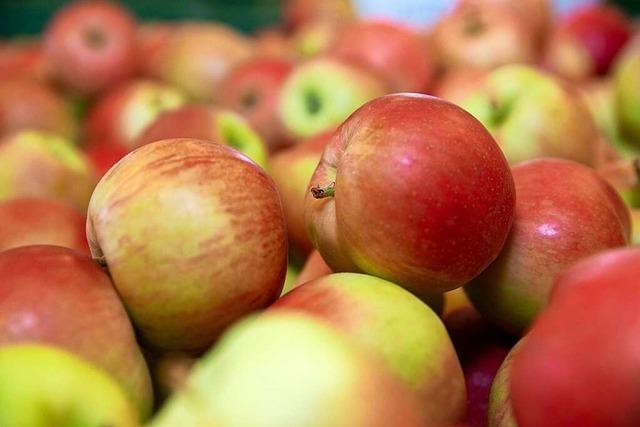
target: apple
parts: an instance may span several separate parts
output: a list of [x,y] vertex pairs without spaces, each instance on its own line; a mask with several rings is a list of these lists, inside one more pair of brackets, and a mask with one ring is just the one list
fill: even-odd
[[132,80],[109,91],[98,99],[89,111],[86,121],[85,137],[91,141],[102,140],[117,144],[127,149],[131,148],[134,141],[162,112],[177,108],[186,103],[186,98],[180,91],[168,85],[148,80]]
[[95,178],[94,173],[85,155],[68,140],[53,134],[33,131],[22,131],[0,139],[0,200],[15,197],[46,197],[61,200],[85,211],[92,191],[95,185]]
[[490,2],[482,0],[465,0],[457,3],[455,8],[441,18],[433,30],[431,39],[440,63],[445,69],[468,68],[491,69],[501,65],[515,63],[525,63],[533,61],[535,52],[534,35],[526,20],[521,17],[516,8],[503,2]]
[[549,305],[534,324],[526,339],[512,360],[510,388],[513,411],[519,427],[540,426],[628,426],[637,425],[640,413],[636,398],[640,392],[640,385],[636,380],[640,370],[640,356],[637,342],[640,313],[637,308],[640,301],[638,282],[640,275],[640,248],[626,248],[603,252],[575,264],[561,274],[554,286]]
[[271,58],[289,59],[293,57],[293,50],[290,38],[280,27],[268,27],[267,28],[263,28],[254,34],[254,39],[256,52],[256,56],[260,57]]
[[513,359],[515,355],[523,345],[524,337],[511,350],[504,359],[496,374],[490,389],[488,413],[488,425],[494,427],[518,427],[513,411],[510,387]]
[[153,398],[149,373],[126,312],[107,274],[88,256],[67,248],[42,245],[21,247],[0,252],[0,312],[4,313],[0,319],[0,344],[23,343],[33,342],[57,346],[65,349],[103,369],[114,377],[128,394],[129,398],[137,407],[142,418],[150,415]]
[[638,33],[618,61],[614,70],[615,101],[617,116],[617,120],[622,136],[624,137],[636,147],[640,147],[640,81],[637,77],[640,72],[640,33]]
[[234,149],[214,142],[189,139],[173,139],[148,144],[130,153],[102,178],[91,197],[88,213],[87,234],[93,257],[106,266],[142,340],[150,346],[161,349],[197,352],[207,349],[224,328],[246,313],[268,306],[279,296],[283,285],[287,263],[286,228],[276,187],[271,178],[251,160]]
[[295,264],[290,261],[287,266],[287,269],[284,283],[283,288],[281,292],[281,296],[289,292],[295,285],[298,279],[299,267]]
[[536,53],[545,45],[555,17],[553,12],[554,4],[553,0],[485,0],[489,2],[498,2],[513,8],[519,13],[524,25],[527,25],[531,30],[534,38]]
[[443,318],[446,319],[448,315],[456,312],[460,309],[468,307],[473,307],[465,292],[464,292],[463,288],[456,288],[443,294],[444,301],[443,314]]
[[488,72],[483,70],[469,68],[451,69],[441,75],[434,87],[432,91],[433,95],[458,105],[465,101],[471,94],[482,88]]
[[171,39],[171,35],[175,28],[175,26],[167,22],[146,22],[137,26],[136,31],[136,52],[138,73],[143,77],[152,78],[159,78],[162,58],[162,53]]
[[557,157],[572,160],[592,166],[595,161],[599,134],[597,128],[580,96],[578,91],[545,73],[525,65],[508,65],[499,68],[488,75],[482,88],[472,94],[460,105],[480,120],[495,137],[511,165],[538,157]]
[[422,406],[414,392],[388,371],[381,362],[352,342],[337,330],[310,316],[282,310],[248,318],[233,326],[213,349],[197,362],[184,388],[173,395],[151,423],[149,427],[189,426],[266,427],[270,426],[287,427],[313,426],[318,427],[422,427],[427,425],[422,415]]
[[295,288],[303,284],[319,278],[334,273],[326,263],[319,252],[317,250],[313,250],[308,256],[296,279],[295,283],[292,288]]
[[640,207],[640,156],[630,160],[622,159],[608,162],[597,169],[598,173],[617,191],[627,205],[634,208]]
[[268,158],[267,149],[263,141],[242,116],[232,111],[220,108],[210,107],[203,105],[187,105],[181,108],[171,110],[159,115],[141,134],[131,145],[135,148],[163,139],[184,138],[201,139],[225,144],[238,150],[249,157],[262,167],[266,168]]
[[243,115],[262,137],[272,151],[283,146],[290,145],[285,129],[277,113],[278,96],[285,80],[294,65],[290,60],[277,58],[259,57],[243,63],[229,72],[222,82],[216,97],[221,106],[234,110]]
[[119,144],[107,140],[103,141],[90,141],[85,148],[85,153],[94,169],[97,176],[102,177],[113,166],[129,152],[127,148]]
[[335,42],[339,36],[342,29],[345,23],[325,20],[317,20],[305,23],[296,29],[290,38],[294,54],[300,59],[311,59],[317,56],[329,53],[330,48]]
[[335,271],[363,272],[400,284],[416,294],[443,292],[461,286],[477,275],[498,256],[510,230],[515,206],[514,184],[507,162],[493,138],[479,122],[459,107],[437,98],[418,94],[394,94],[375,99],[357,110],[333,135],[311,180],[305,204],[305,217],[311,240],[329,266]]
[[278,108],[279,115],[287,130],[293,137],[301,138],[313,136],[318,133],[334,129],[354,111],[366,102],[388,92],[386,85],[378,78],[366,71],[330,58],[323,57],[306,61],[294,68],[285,81],[281,90]]
[[451,341],[442,322],[430,308],[416,297],[393,283],[370,276],[354,273],[339,273],[326,276],[306,283],[294,289],[274,303],[268,311],[281,310],[293,310],[317,317],[347,334],[351,340],[379,357],[390,370],[415,390],[419,397],[428,422],[437,425],[450,425],[464,418],[466,398],[463,373]]
[[0,80],[0,137],[22,130],[37,130],[56,133],[66,137],[74,137],[76,125],[69,106],[61,97],[44,84],[32,79],[20,78]]
[[44,345],[12,345],[0,348],[0,425],[7,426],[35,427],[68,426],[99,427],[109,426],[118,427],[139,427],[134,408],[119,386],[105,373],[91,364],[65,351]]
[[640,245],[640,209],[635,209],[631,210],[632,228],[632,232],[631,243],[634,245]]
[[188,23],[180,26],[173,31],[167,44],[160,54],[159,74],[162,79],[181,89],[191,97],[198,100],[204,101],[213,99],[219,89],[221,81],[228,72],[240,63],[251,58],[254,52],[254,46],[250,40],[230,27],[222,24],[202,23]]
[[345,21],[350,21],[355,18],[355,10],[351,1],[347,0],[325,0],[320,2],[315,0],[285,0],[283,3],[283,9],[282,13],[285,26],[291,29],[298,28],[306,23],[314,21],[338,22]]
[[620,51],[631,36],[632,26],[629,18],[625,16],[623,12],[614,6],[602,4],[589,4],[577,8],[564,15],[557,24],[548,44],[543,61],[546,66],[554,72],[570,79],[577,80],[593,76],[606,74]]
[[157,407],[161,407],[162,403],[173,393],[184,387],[192,367],[197,359],[190,355],[182,352],[168,351],[163,351],[159,352],[146,350],[147,362],[149,366],[154,386]]
[[499,257],[485,270],[464,288],[474,305],[485,317],[510,333],[522,334],[545,307],[554,281],[561,271],[578,260],[606,249],[627,245],[630,235],[630,221],[628,209],[612,187],[592,169],[571,161],[550,158],[533,160],[516,165],[512,169],[517,194],[514,223],[508,240]]
[[91,94],[98,92],[133,75],[136,63],[135,26],[135,18],[122,5],[106,0],[81,0],[69,3],[57,12],[48,24],[43,36],[46,61],[50,63],[56,78],[68,87],[82,93]]
[[288,231],[289,240],[293,249],[303,255],[307,254],[314,248],[307,233],[304,220],[304,207],[308,184],[322,156],[324,149],[331,137],[331,132],[325,132],[317,135],[303,142],[274,154],[270,160],[270,174],[277,184],[282,202]]
[[392,91],[397,92],[425,92],[432,82],[435,70],[435,65],[428,50],[415,31],[390,22],[382,21],[360,21],[347,26],[329,49],[331,54],[344,61],[371,70],[387,81]]
[[83,253],[90,254],[85,231],[86,219],[84,213],[59,201],[42,198],[14,198],[0,201],[0,252],[15,247],[39,244],[55,245],[71,248]]
[[51,71],[48,62],[45,60],[42,46],[39,40],[29,39],[21,39],[20,41],[12,40],[4,43],[0,43],[0,80],[13,79],[19,77],[46,82],[50,77]]

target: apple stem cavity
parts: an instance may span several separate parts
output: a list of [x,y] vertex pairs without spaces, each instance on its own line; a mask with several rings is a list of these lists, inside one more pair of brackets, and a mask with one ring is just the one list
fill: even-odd
[[321,199],[330,197],[334,197],[335,193],[335,183],[334,181],[323,187],[319,186],[315,186],[310,189],[312,194],[315,199]]
[[85,36],[86,41],[88,45],[92,48],[96,50],[100,50],[106,43],[106,38],[102,31],[98,28],[92,27],[86,31]]

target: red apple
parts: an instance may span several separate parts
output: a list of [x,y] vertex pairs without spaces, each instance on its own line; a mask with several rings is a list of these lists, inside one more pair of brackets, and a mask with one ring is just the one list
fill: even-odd
[[326,0],[322,1],[310,0],[287,0],[283,2],[283,19],[286,26],[291,29],[295,29],[306,23],[313,21],[328,21],[332,22],[341,21],[348,21],[354,18],[355,12],[350,0]]
[[489,2],[482,0],[466,0],[458,2],[456,7],[449,13],[440,19],[433,31],[432,40],[442,66],[446,68],[472,68],[491,69],[504,64],[530,62],[534,59],[535,43],[531,29],[525,20],[512,5],[501,2]]
[[376,73],[387,81],[392,91],[397,92],[424,92],[432,82],[435,65],[426,46],[422,42],[417,33],[412,30],[390,22],[378,21],[363,21],[347,26],[329,49],[330,53],[343,60],[368,69]]
[[629,39],[632,32],[632,26],[630,20],[617,7],[601,4],[591,4],[573,10],[561,19],[549,41],[544,60],[545,65],[553,71],[570,79],[582,79],[596,75],[602,75],[606,74],[618,54]]
[[262,57],[288,59],[293,58],[293,49],[290,38],[282,29],[275,27],[258,30],[254,37],[256,48],[256,55]]
[[277,113],[278,97],[282,86],[293,65],[290,60],[264,57],[250,60],[233,69],[222,81],[216,98],[221,105],[241,113],[259,133],[266,142],[271,150],[276,149],[289,143],[285,129]]
[[76,126],[69,105],[56,93],[44,84],[32,79],[20,78],[0,80],[0,136],[6,136],[11,133],[22,130],[38,130],[56,133],[66,137],[74,136]]
[[104,89],[131,76],[135,69],[136,54],[135,45],[135,19],[124,7],[107,0],[80,0],[67,5],[57,12],[45,30],[44,39],[46,58],[50,63],[57,78],[67,86],[83,93],[94,93]]
[[89,255],[89,249],[86,238],[86,219],[83,213],[63,203],[54,200],[34,198],[15,198],[7,200],[0,201],[0,252],[15,247],[39,244],[55,245],[71,248]]
[[93,141],[88,143],[85,149],[86,156],[91,163],[98,177],[102,177],[106,172],[129,152],[127,148],[117,143],[106,141]]
[[477,275],[497,257],[507,237],[513,218],[515,199],[513,179],[503,154],[487,130],[469,114],[455,105],[434,97],[415,94],[394,94],[370,101],[354,113],[334,134],[311,181],[305,207],[306,222],[313,243],[333,271],[360,271],[393,281],[416,293],[441,292],[459,287]]
[[221,24],[201,23],[189,23],[181,26],[173,31],[167,44],[161,53],[159,72],[161,78],[186,92],[191,97],[198,100],[210,100],[216,96],[221,81],[230,70],[242,62],[248,60],[254,53],[254,47],[251,40],[231,28]]
[[189,105],[163,113],[152,123],[142,133],[133,143],[133,147],[139,147],[160,140],[178,138],[191,138],[217,142],[233,147],[249,157],[264,168],[267,162],[267,150],[263,141],[242,116],[230,110],[200,105]]
[[269,306],[281,293],[287,265],[286,228],[275,183],[262,169],[244,155],[229,147],[209,141],[183,139],[161,141],[146,145],[129,154],[104,176],[94,191],[89,207],[87,233],[91,251],[108,269],[116,287],[142,339],[152,347],[169,350],[200,351],[207,349],[218,335],[231,323],[250,312]]
[[0,80],[11,79],[19,77],[32,79],[44,82],[49,79],[51,72],[50,67],[45,59],[41,43],[35,40],[26,40],[12,41],[0,44]]
[[186,103],[186,98],[180,91],[171,86],[161,83],[148,80],[133,80],[108,91],[96,101],[89,112],[86,121],[85,135],[88,140],[93,141],[101,140],[116,144],[130,150],[134,141],[162,112],[180,107]]
[[102,368],[119,382],[136,404],[143,418],[150,415],[153,399],[149,374],[144,358],[136,342],[134,332],[126,312],[107,274],[87,256],[70,249],[54,246],[28,246],[0,252],[0,340],[2,344],[34,342],[62,347]]
[[517,194],[514,225],[501,255],[479,276],[466,286],[466,291],[474,305],[481,313],[493,322],[511,333],[522,334],[546,305],[553,282],[561,271],[578,260],[606,249],[626,245],[630,237],[630,221],[628,209],[612,187],[592,169],[571,161],[550,158],[530,161],[519,164],[512,169]]
[[322,156],[323,152],[331,137],[332,133],[322,133],[290,148],[281,151],[273,155],[270,161],[270,173],[278,187],[284,210],[289,239],[293,249],[303,255],[307,254],[314,248],[305,226],[304,213],[305,197],[307,193],[308,184]]
[[171,39],[171,34],[176,28],[168,22],[150,22],[139,25],[136,30],[136,48],[137,66],[139,74],[144,77],[155,78],[159,78],[162,58],[162,53]]
[[636,426],[640,421],[640,408],[637,404],[637,397],[640,393],[640,383],[636,380],[640,374],[640,349],[638,342],[640,319],[640,278],[640,248],[607,251],[579,262],[563,272],[556,282],[548,308],[542,313],[513,359],[511,373],[511,398],[515,418],[519,427],[540,426],[611,426]]
[[313,250],[309,255],[306,260],[303,267],[300,271],[293,286],[293,288],[305,283],[333,273],[330,267],[326,263],[319,252],[317,250]]

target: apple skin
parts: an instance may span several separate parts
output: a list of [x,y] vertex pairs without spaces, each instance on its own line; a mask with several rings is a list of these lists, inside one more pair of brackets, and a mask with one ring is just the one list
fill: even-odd
[[56,13],[48,24],[43,36],[44,40],[45,57],[50,63],[56,78],[66,86],[81,93],[93,94],[132,76],[135,70],[136,59],[135,38],[135,18],[122,5],[106,0],[82,0],[67,4]]
[[322,132],[333,130],[354,111],[363,104],[370,100],[389,92],[384,82],[369,72],[331,58],[321,57],[303,62],[293,69],[286,80],[281,90],[278,108],[280,119],[289,133],[295,138],[306,138]]
[[495,70],[487,76],[484,86],[459,105],[464,108],[480,120],[495,137],[506,156],[510,164],[541,157],[558,157],[576,161],[591,166],[595,162],[599,135],[598,130],[578,91],[550,75],[525,65],[508,65]]
[[510,390],[515,418],[519,427],[540,426],[631,426],[638,425],[640,413],[637,403],[640,387],[637,381],[640,355],[637,341],[640,318],[637,308],[640,301],[638,282],[640,275],[640,248],[627,248],[607,251],[581,261],[564,271],[555,284],[548,307],[536,321],[519,351],[515,354],[512,364]]
[[246,61],[235,68],[223,79],[216,97],[221,106],[234,110],[243,115],[258,132],[266,142],[272,151],[290,144],[285,129],[278,116],[277,111],[278,97],[282,86],[293,66],[292,62],[287,59],[262,57]]
[[624,159],[618,160],[612,160],[601,166],[597,170],[600,175],[615,189],[629,207],[634,208],[640,207],[640,156],[629,160]]
[[443,292],[461,286],[477,275],[497,257],[506,239],[512,223],[515,200],[513,179],[503,154],[491,136],[479,122],[459,107],[437,98],[415,94],[395,94],[373,100],[359,109],[334,133],[308,186],[317,193],[319,189],[335,183],[335,196],[316,199],[309,191],[305,203],[305,218],[311,240],[334,271],[364,272],[399,284],[416,294]]
[[46,82],[50,79],[51,71],[48,62],[45,60],[42,46],[39,40],[27,39],[28,40],[13,41],[4,43],[0,42],[0,81],[18,78],[25,78],[42,82]]
[[184,95],[178,90],[168,85],[150,80],[133,80],[109,90],[97,100],[88,113],[85,130],[85,137],[91,141],[99,140],[106,141],[131,149],[134,141],[162,112],[181,107],[187,101]]
[[465,287],[467,294],[476,308],[488,319],[510,333],[522,334],[546,305],[554,281],[561,271],[578,260],[606,249],[626,245],[630,238],[630,219],[628,210],[613,188],[592,169],[571,161],[549,158],[524,162],[512,168],[517,197],[514,223],[505,247],[498,258],[485,270]]
[[355,11],[352,2],[348,0],[327,0],[319,2],[315,0],[285,0],[283,3],[282,17],[286,28],[290,29],[295,29],[307,23],[320,21],[327,22],[339,22],[350,21],[355,18]]
[[97,176],[100,178],[106,174],[118,161],[128,154],[129,150],[120,144],[115,143],[107,140],[103,141],[89,141],[84,150],[86,155],[94,169]]
[[491,427],[518,427],[514,414],[511,398],[510,384],[513,359],[516,354],[522,346],[525,339],[523,337],[511,350],[506,356],[496,374],[490,390],[488,413],[488,425]]
[[557,24],[554,33],[549,41],[547,50],[543,61],[546,66],[554,72],[570,79],[578,80],[597,75],[605,75],[617,56],[631,36],[632,26],[630,21],[621,10],[613,6],[601,4],[590,4],[578,8],[563,16]]
[[313,249],[313,245],[307,233],[304,216],[305,197],[307,193],[308,184],[321,158],[322,154],[332,135],[331,131],[317,135],[294,146],[274,154],[270,160],[270,174],[278,187],[283,206],[288,232],[289,239],[292,249],[303,255],[307,255]]
[[189,139],[174,139],[148,144],[132,152],[103,177],[94,191],[89,207],[87,233],[92,254],[105,264],[141,338],[152,348],[198,352],[206,349],[224,328],[241,316],[269,305],[281,294],[287,265],[286,228],[276,187],[271,178],[251,160],[234,149],[213,142]]
[[44,345],[12,345],[0,348],[0,425],[8,426],[48,427],[55,425],[94,427],[110,426],[115,427],[139,427],[134,408],[119,386],[101,370],[65,351]]
[[251,58],[254,53],[254,47],[252,41],[230,27],[219,24],[212,24],[204,23],[188,23],[176,28],[166,46],[160,54],[159,74],[162,79],[181,89],[192,98],[201,101],[211,100],[215,97],[222,79],[230,70],[242,62]]
[[141,419],[150,416],[153,399],[149,372],[141,352],[136,342],[134,331],[126,312],[107,274],[88,256],[67,248],[44,245],[37,245],[11,249],[0,253],[0,311],[4,314],[0,319],[0,344],[35,342],[61,347],[94,364],[112,375],[121,385],[138,409]]
[[622,136],[636,147],[640,147],[640,81],[637,77],[640,73],[640,32],[629,44],[618,61],[614,70],[615,99],[615,103],[617,115],[617,120]]
[[320,55],[328,54],[331,47],[336,41],[344,27],[344,23],[340,22],[321,20],[308,22],[298,27],[290,37],[292,48],[295,55],[298,59],[312,59]]
[[631,243],[634,245],[640,245],[640,209],[631,209],[632,229],[632,234]]
[[90,254],[85,232],[86,216],[78,210],[58,201],[41,198],[13,198],[0,201],[0,251],[17,247],[37,244],[56,245],[70,248],[86,254]]
[[535,49],[534,35],[526,22],[512,5],[501,2],[478,0],[466,0],[458,2],[455,8],[441,18],[435,27],[431,38],[441,66],[446,69],[468,68],[485,69],[491,69],[505,64],[530,62],[534,59]]
[[163,52],[169,42],[172,33],[175,29],[175,26],[167,22],[146,22],[137,26],[136,31],[136,53],[138,74],[143,77],[156,79],[160,78],[160,71]]
[[238,150],[253,160],[263,168],[267,168],[268,156],[266,145],[245,119],[237,113],[230,110],[202,105],[186,105],[186,106],[168,111],[158,116],[155,121],[150,124],[131,145],[136,148],[162,139],[189,138],[213,141],[227,145]]
[[0,200],[15,197],[45,197],[59,200],[69,204],[83,211],[86,209],[92,191],[95,185],[95,175],[86,156],[68,140],[53,134],[31,131],[23,131],[0,139]]
[[482,88],[489,71],[483,70],[462,68],[447,71],[438,80],[433,89],[433,95],[458,105],[462,104],[471,94]]
[[69,138],[75,135],[76,126],[69,107],[61,97],[44,84],[37,81],[24,78],[0,80],[0,137],[22,130],[36,130],[56,133]]
[[464,417],[466,396],[462,369],[443,323],[430,308],[416,297],[393,283],[370,276],[356,273],[336,273],[308,282],[292,290],[273,304],[267,312],[281,309],[297,311],[314,316],[334,326],[346,334],[356,343],[381,358],[390,370],[414,389],[420,398],[427,421],[436,425],[448,425],[459,421]]
[[313,250],[308,256],[301,270],[297,277],[293,289],[303,284],[319,278],[334,273],[326,263],[319,252],[317,250]]
[[376,73],[388,82],[391,90],[395,92],[425,92],[433,81],[435,65],[427,48],[420,39],[417,33],[412,30],[390,22],[378,21],[360,21],[347,26],[329,49],[331,54],[344,61],[370,70]]
[[299,313],[280,310],[242,320],[226,333],[212,350],[197,362],[184,389],[174,394],[152,422],[150,427],[223,425],[227,427],[266,427],[270,426],[289,427],[311,426],[318,427],[426,427],[417,397],[407,386],[385,369],[381,362],[352,342],[343,334],[318,319]]

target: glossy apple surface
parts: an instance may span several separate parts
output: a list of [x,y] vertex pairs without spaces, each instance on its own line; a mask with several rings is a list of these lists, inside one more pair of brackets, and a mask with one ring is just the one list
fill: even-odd
[[398,283],[415,293],[447,291],[460,286],[476,276],[499,255],[511,226],[515,202],[513,178],[503,155],[493,138],[479,122],[459,107],[437,98],[414,94],[395,94],[373,100],[354,113],[334,134],[311,181],[305,204],[305,217],[311,240],[334,271],[360,271]]
[[107,266],[116,287],[142,339],[151,346],[169,350],[201,351],[207,348],[224,328],[246,313],[266,307],[278,297],[283,285],[287,263],[286,229],[277,190],[271,178],[251,160],[234,149],[209,141],[184,139],[162,141],[146,145],[128,155],[103,177],[94,192],[89,206],[87,232],[92,254]]

